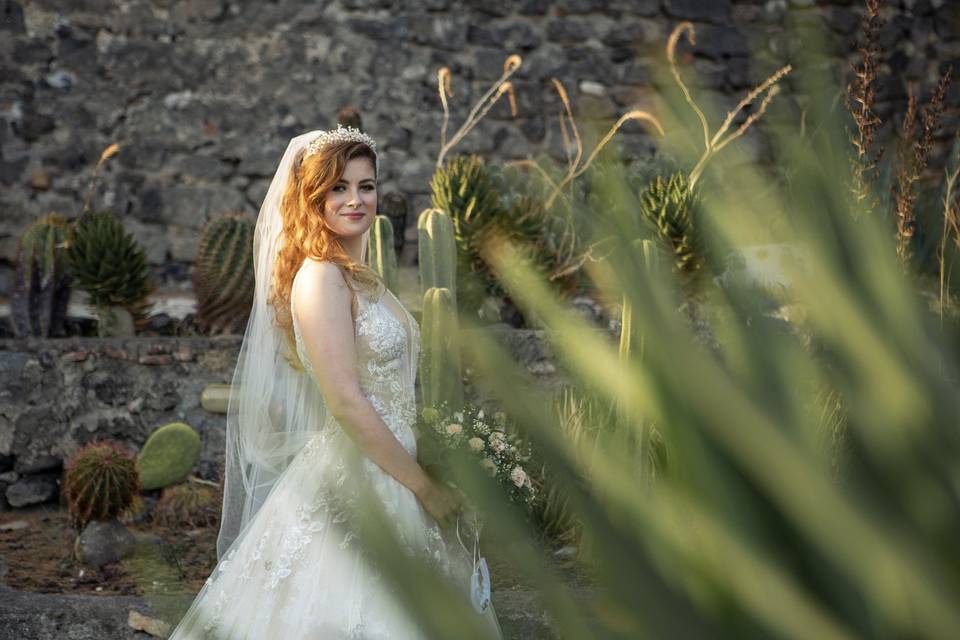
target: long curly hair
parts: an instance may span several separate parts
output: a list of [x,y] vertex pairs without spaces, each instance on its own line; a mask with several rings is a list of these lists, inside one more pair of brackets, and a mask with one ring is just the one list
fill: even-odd
[[[268,301],[274,307],[276,323],[284,333],[288,342],[288,360],[293,367],[302,369],[302,364],[296,354],[291,307],[291,294],[294,277],[306,258],[334,263],[342,270],[348,286],[354,294],[361,290],[379,292],[383,285],[375,272],[366,265],[354,261],[345,251],[338,237],[325,222],[323,214],[326,196],[342,176],[348,161],[357,158],[368,158],[376,169],[376,154],[367,144],[347,141],[328,145],[305,159],[301,150],[294,161],[293,168],[280,205],[283,241],[274,266],[274,282]],[[355,294],[351,313],[356,313]]]

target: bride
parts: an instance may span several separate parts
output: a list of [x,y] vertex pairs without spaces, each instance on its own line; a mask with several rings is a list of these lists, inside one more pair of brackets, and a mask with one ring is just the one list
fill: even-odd
[[[429,477],[417,462],[414,385],[420,337],[416,322],[364,263],[366,243],[377,206],[378,157],[373,139],[355,129],[338,127],[337,131],[313,131],[291,139],[259,212],[254,243],[256,278],[255,298],[238,360],[227,419],[223,514],[217,548],[219,563],[170,638],[410,639],[427,637],[397,599],[396,593],[364,548],[355,519],[369,495],[390,524],[390,535],[408,555],[422,560],[466,592],[472,560],[448,532],[463,506],[456,494]],[[502,638],[495,612],[489,606],[479,617],[490,638]]]

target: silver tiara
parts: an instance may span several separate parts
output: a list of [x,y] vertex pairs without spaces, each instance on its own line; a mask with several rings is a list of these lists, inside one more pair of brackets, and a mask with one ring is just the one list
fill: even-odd
[[376,143],[372,138],[358,129],[350,126],[345,127],[339,123],[336,130],[322,132],[307,145],[303,157],[306,158],[318,152],[327,145],[343,142],[359,142],[369,146],[376,156]]

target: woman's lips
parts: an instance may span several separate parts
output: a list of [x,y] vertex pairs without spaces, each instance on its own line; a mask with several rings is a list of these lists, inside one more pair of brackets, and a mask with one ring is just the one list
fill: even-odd
[[344,216],[353,220],[357,220],[361,219],[366,215],[362,212],[358,212],[356,213],[347,213],[343,214]]

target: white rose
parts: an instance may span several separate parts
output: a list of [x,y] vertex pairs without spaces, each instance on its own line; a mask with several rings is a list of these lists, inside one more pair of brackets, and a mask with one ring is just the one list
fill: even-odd
[[452,423],[446,426],[446,432],[451,435],[456,435],[461,433],[463,428],[460,424]]
[[525,484],[527,477],[526,473],[521,467],[517,466],[512,469],[510,476],[511,480],[517,487],[521,487]]
[[472,437],[468,443],[472,451],[478,452],[482,451],[484,447],[484,442],[481,438],[477,437]]
[[457,422],[463,423],[463,413],[461,412],[457,412],[453,414],[453,416]]
[[500,453],[504,451],[507,447],[507,443],[503,440],[495,438],[491,438],[490,445],[491,450],[495,453]]

